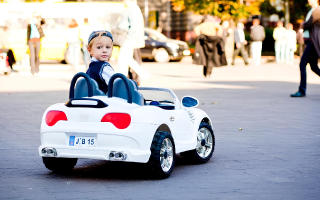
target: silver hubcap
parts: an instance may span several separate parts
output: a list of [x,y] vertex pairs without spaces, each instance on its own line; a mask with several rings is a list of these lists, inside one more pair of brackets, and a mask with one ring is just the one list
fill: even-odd
[[169,60],[169,56],[168,52],[164,49],[158,49],[156,54],[155,57],[156,61],[161,62],[167,62]]
[[169,138],[165,138],[162,143],[160,153],[160,161],[162,169],[164,172],[168,172],[170,169],[172,165],[173,161],[173,146],[171,140]]
[[198,131],[197,138],[197,145],[196,149],[197,153],[200,157],[205,158],[211,153],[213,146],[213,140],[211,132],[207,129],[208,128],[203,127]]

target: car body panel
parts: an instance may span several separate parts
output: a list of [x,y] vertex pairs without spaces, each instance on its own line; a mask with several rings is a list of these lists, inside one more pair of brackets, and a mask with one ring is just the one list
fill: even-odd
[[[202,120],[206,118],[210,121],[209,116],[202,110],[195,108],[184,108],[179,100],[172,90],[163,88],[152,88],[140,87],[139,90],[156,91],[165,91],[170,93],[174,99],[173,105],[174,109],[168,111],[157,106],[149,105],[138,105],[134,103],[130,104],[124,99],[115,97],[101,96],[96,96],[85,98],[99,99],[109,106],[102,108],[76,107],[68,107],[62,103],[55,104],[49,107],[44,113],[42,118],[40,138],[41,138],[41,145],[39,148],[39,155],[42,156],[41,149],[47,147],[54,147],[57,151],[57,157],[72,158],[84,158],[109,160],[109,155],[111,151],[119,151],[127,153],[127,159],[123,161],[146,163],[149,159],[151,153],[150,148],[155,133],[161,125],[166,125],[171,133],[175,143],[176,153],[195,149],[197,142],[197,134],[199,126]],[[108,113],[128,113],[131,117],[131,123],[126,129],[119,129],[109,122],[101,122],[102,117]],[[97,138],[95,146],[89,147],[70,146],[70,136],[87,137]],[[53,126],[46,125],[46,116],[48,112],[54,110],[63,111],[67,117],[67,121],[59,121]]]

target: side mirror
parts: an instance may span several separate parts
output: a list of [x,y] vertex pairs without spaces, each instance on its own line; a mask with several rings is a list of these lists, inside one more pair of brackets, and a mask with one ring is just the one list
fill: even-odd
[[185,107],[195,107],[199,105],[199,101],[195,98],[190,96],[186,96],[182,98],[182,105]]

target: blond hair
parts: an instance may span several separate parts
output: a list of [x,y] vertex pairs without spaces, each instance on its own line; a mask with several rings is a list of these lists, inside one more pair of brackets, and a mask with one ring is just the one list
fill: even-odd
[[[90,47],[91,49],[94,42],[96,39],[100,39],[105,32],[104,31],[100,31],[94,34],[99,36],[93,38],[88,45],[89,49]],[[107,37],[109,36],[104,36]]]

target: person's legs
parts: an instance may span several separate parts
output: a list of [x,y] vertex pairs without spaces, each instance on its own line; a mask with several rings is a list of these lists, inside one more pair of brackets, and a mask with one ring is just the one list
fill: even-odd
[[275,44],[275,51],[276,63],[280,63],[280,46],[279,42],[276,41]]
[[34,74],[35,72],[35,50],[34,43],[29,41],[28,43],[30,55],[30,59],[31,73]]
[[256,65],[257,63],[257,41],[256,43],[255,41],[251,43],[251,51],[253,60]]
[[75,69],[78,69],[79,68],[80,54],[81,48],[80,44],[75,44],[74,47],[74,65]]
[[256,46],[257,50],[256,48],[257,59],[256,64],[259,65],[261,64],[261,58],[262,46],[262,42],[260,41],[258,42],[257,43],[257,48]]
[[302,92],[300,93],[305,94],[306,92],[306,85],[307,85],[306,81],[307,77],[306,72],[306,67],[309,61],[310,56],[312,52],[312,48],[314,51],[314,49],[311,43],[308,43],[304,52],[301,58],[300,65],[300,81],[299,92]]
[[245,45],[243,44],[241,44],[241,48],[240,49],[242,57],[246,65],[248,64],[248,60],[246,59],[248,59],[248,55],[245,49]]
[[234,51],[232,61],[232,65],[234,65],[234,62],[236,57],[240,52],[240,48],[238,48],[234,49]]
[[90,62],[90,55],[87,49],[88,46],[84,44],[83,45],[82,49],[83,51],[83,58],[86,69],[87,70],[89,66],[88,67],[88,63]]
[[207,67],[205,66],[203,66],[203,74],[206,78],[207,74]]
[[291,48],[290,50],[289,57],[290,55],[289,64],[292,65],[293,65],[294,61],[294,52]]
[[283,42],[281,42],[280,45],[280,62],[283,63],[284,63],[285,59],[286,44]]
[[313,47],[311,51],[311,54],[309,58],[309,63],[312,71],[318,75],[319,77],[320,75],[320,70],[318,66],[318,61],[319,57],[316,52],[314,47],[312,46]]
[[35,73],[39,73],[40,57],[39,59],[40,49],[40,42],[36,42],[35,45]]

